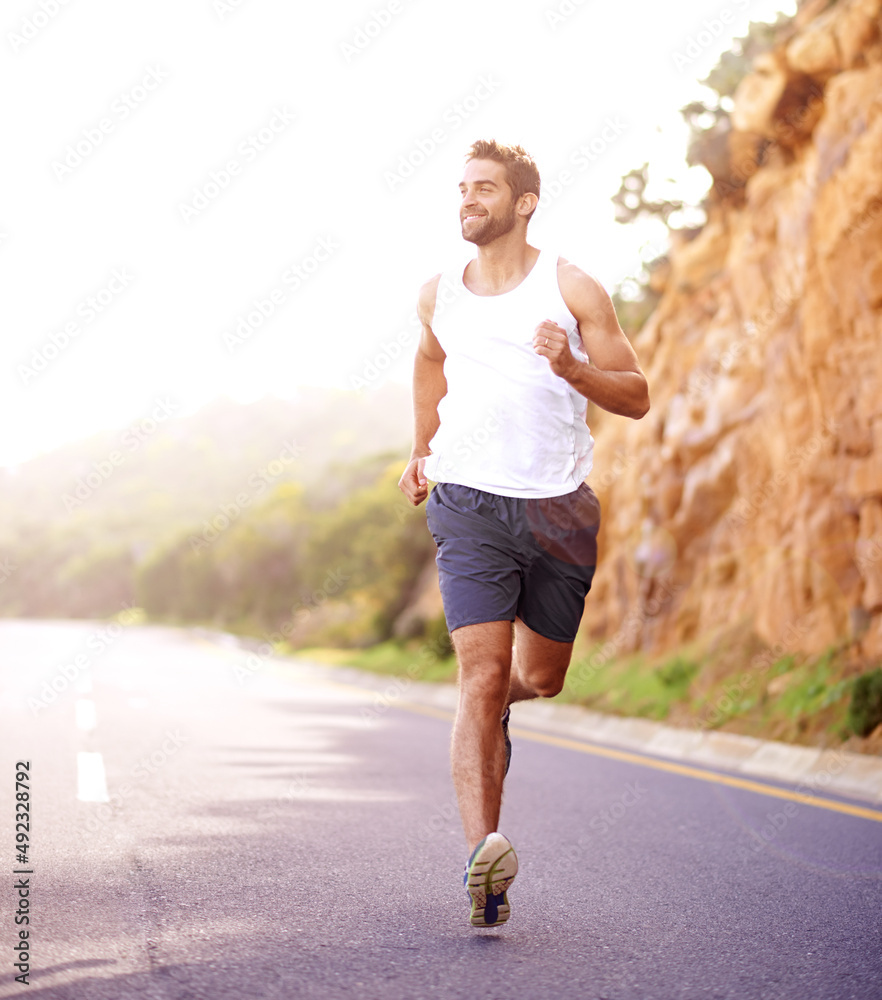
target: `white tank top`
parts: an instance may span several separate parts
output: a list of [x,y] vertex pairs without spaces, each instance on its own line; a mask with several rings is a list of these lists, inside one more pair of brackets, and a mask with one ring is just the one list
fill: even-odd
[[440,287],[453,287],[457,296],[436,310],[431,327],[446,354],[444,369],[449,390],[439,406],[440,427],[430,443],[431,453],[424,469],[429,480],[460,484],[504,496],[534,498],[563,495],[578,488],[592,468],[593,439],[586,423],[587,399],[551,371],[547,359],[535,353],[532,346],[535,327],[547,318],[566,330],[574,356],[587,361],[576,320],[563,301],[557,278],[558,256],[542,250],[530,272],[516,288],[499,295],[479,296],[465,288],[462,268],[442,275]]

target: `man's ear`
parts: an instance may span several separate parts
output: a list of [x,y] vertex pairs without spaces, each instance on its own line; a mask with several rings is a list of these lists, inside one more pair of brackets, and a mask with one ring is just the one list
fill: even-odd
[[520,199],[517,208],[517,214],[524,216],[528,216],[534,211],[538,204],[538,197],[533,193],[527,192]]

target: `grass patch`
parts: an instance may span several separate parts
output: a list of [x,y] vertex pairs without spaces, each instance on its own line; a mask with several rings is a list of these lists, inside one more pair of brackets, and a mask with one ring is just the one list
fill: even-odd
[[592,661],[598,655],[596,650],[574,660],[568,673],[564,688],[558,699],[567,702],[581,704],[602,712],[661,720],[668,718],[673,705],[686,697],[692,679],[699,669],[699,664],[682,656],[673,657],[654,666],[638,655],[610,660],[597,667]]
[[764,725],[776,739],[798,741],[810,732],[823,732],[841,739],[847,735],[846,720],[849,696],[853,682],[852,678],[842,677],[842,669],[833,650],[828,650],[822,656],[799,659],[792,657],[788,658],[786,681],[779,690],[774,677],[785,677],[781,671],[777,672],[768,686],[762,701],[760,715]]
[[670,690],[675,699],[684,699],[688,694],[692,679],[698,672],[700,668],[699,662],[680,655],[678,655],[655,668],[655,672],[663,685]]
[[344,650],[324,648],[309,648],[292,651],[296,656],[326,664],[350,666],[380,674],[399,676],[407,676],[412,679],[430,682],[456,682],[457,668],[455,656],[435,653],[433,646],[425,643],[401,643],[390,640],[365,649]]
[[[839,745],[854,732],[864,736],[882,711],[882,668],[856,678],[844,650],[835,647],[820,656],[784,655],[772,662],[761,654],[767,649],[755,637],[748,643],[742,635],[740,643],[716,640],[714,645],[690,645],[669,656],[652,660],[639,653],[604,659],[605,645],[577,648],[562,691],[555,700],[580,705],[604,713],[668,722],[674,725],[718,729],[768,739],[821,746]],[[332,665],[348,665],[376,673],[430,681],[456,683],[457,663],[444,641],[409,641],[388,641],[366,649],[345,650],[321,648],[295,650],[297,656]]]
[[826,745],[847,738],[846,712],[853,679],[845,676],[846,668],[838,649],[832,648],[818,656],[786,655],[765,666],[762,661],[745,660],[740,670],[730,670],[715,677],[714,683],[690,704],[690,714],[701,721],[703,728],[724,729],[748,735],[791,742],[811,742]]

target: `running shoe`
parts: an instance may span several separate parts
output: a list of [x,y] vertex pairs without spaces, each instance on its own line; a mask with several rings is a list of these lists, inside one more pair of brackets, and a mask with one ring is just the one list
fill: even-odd
[[512,748],[508,729],[510,714],[510,707],[507,707],[502,717],[502,725],[505,747],[505,775],[506,777],[510,767]]
[[506,837],[495,831],[482,839],[476,847],[467,863],[463,880],[471,903],[470,922],[473,927],[496,927],[509,919],[510,909],[506,894],[513,881],[518,869],[517,857],[513,847]]

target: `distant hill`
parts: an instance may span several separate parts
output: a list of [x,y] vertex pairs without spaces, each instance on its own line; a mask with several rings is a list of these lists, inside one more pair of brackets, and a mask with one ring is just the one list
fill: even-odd
[[133,569],[158,550],[222,511],[255,506],[281,484],[298,482],[316,503],[332,504],[357,481],[343,473],[377,454],[398,460],[407,455],[411,433],[410,395],[406,387],[389,384],[373,392],[363,394],[321,389],[301,389],[293,399],[266,398],[248,405],[220,398],[190,416],[169,415],[158,403],[154,415],[130,427],[106,431],[0,472],[0,615],[86,615],[111,613],[133,598]]
[[[303,389],[295,399],[266,398],[247,405],[220,398],[188,417],[164,417],[158,407],[159,422],[148,418],[130,427],[110,430],[70,444],[15,467],[0,467],[0,544],[8,544],[23,527],[82,524],[129,519],[136,510],[162,512],[171,520],[198,518],[243,490],[257,491],[257,482],[314,481],[329,465],[353,463],[376,452],[407,452],[411,433],[409,391],[392,383],[370,395],[320,389]],[[145,529],[153,522],[147,515]]]

